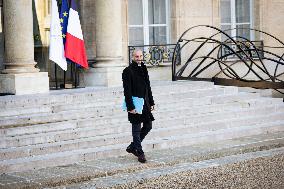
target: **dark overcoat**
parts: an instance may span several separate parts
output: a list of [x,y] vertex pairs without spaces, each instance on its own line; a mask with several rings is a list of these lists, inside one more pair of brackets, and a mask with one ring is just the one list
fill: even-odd
[[141,97],[139,98],[144,98],[144,104],[142,114],[136,114],[128,113],[128,120],[132,123],[139,123],[143,122],[154,121],[154,118],[149,107],[154,106],[154,102],[151,89],[148,72],[146,66],[142,62],[140,67],[136,62],[132,61],[132,63],[127,67],[123,70],[122,77],[124,92],[125,99],[126,103],[127,111],[131,111],[131,110],[135,109],[135,107],[132,100],[132,96]]

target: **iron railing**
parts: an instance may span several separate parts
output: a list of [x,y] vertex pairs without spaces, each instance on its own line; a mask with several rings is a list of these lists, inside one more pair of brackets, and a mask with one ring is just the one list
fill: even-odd
[[[142,50],[143,54],[143,61],[146,65],[151,66],[160,66],[168,64],[170,65],[172,61],[174,50],[175,46],[176,48],[178,48],[180,47],[175,45],[177,44],[165,44],[163,45],[148,45],[128,46],[129,61],[129,65],[131,63],[132,59],[132,55],[135,49],[136,50],[137,49]],[[179,62],[180,58],[177,58],[176,61],[177,64],[179,64]]]

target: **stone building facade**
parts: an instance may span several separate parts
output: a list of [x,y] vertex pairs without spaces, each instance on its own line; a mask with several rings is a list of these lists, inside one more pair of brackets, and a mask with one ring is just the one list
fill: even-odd
[[[241,25],[247,26],[262,30],[276,36],[284,42],[284,25],[282,24],[284,16],[284,0],[278,0],[78,0],[79,10],[90,69],[80,71],[80,84],[86,86],[112,86],[121,85],[121,72],[128,63],[129,59],[128,50],[128,45],[135,45],[170,44],[175,43],[181,34],[190,27],[197,25],[210,25],[224,29]],[[43,92],[47,92],[50,86],[54,86],[54,64],[48,60],[48,55],[51,0],[2,0],[1,5],[2,20],[0,29],[0,67],[1,71],[0,78],[0,93],[25,94]],[[151,79],[171,79],[171,65],[149,68]],[[236,31],[252,40],[263,40],[264,44],[273,46],[272,41],[265,36]],[[59,70],[58,77],[62,80],[63,72]],[[206,31],[200,30],[199,35]]]

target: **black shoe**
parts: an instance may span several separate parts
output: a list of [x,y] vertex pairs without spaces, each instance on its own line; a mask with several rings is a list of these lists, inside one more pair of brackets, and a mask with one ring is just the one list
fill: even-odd
[[127,152],[130,153],[131,153],[137,157],[138,157],[138,153],[137,150],[132,148],[133,147],[128,146],[126,149]]
[[138,161],[141,163],[145,163],[147,161],[144,154],[142,154],[138,156]]

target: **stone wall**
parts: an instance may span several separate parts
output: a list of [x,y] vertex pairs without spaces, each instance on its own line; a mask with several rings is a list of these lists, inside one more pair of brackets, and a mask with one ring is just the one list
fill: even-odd
[[[281,40],[282,41],[284,41],[284,27],[283,23],[284,13],[284,1],[282,0],[262,0],[260,1],[261,5],[261,9],[262,15],[261,13],[262,30],[271,34],[275,36]],[[263,38],[265,45],[272,45],[270,46],[280,45],[275,43],[276,42],[271,43],[272,41],[266,36]],[[278,50],[282,52],[284,51],[282,50]]]
[[[262,18],[261,16],[262,22],[262,30],[271,34],[276,37],[283,42],[284,42],[284,27],[283,23],[284,13],[284,1],[282,0],[263,0],[261,1],[262,13]],[[266,46],[270,46],[283,47],[280,49],[273,49],[265,48],[271,50],[275,53],[281,56],[284,52],[284,44],[279,43],[275,40],[271,40],[270,36],[264,35],[263,38],[265,47]],[[284,76],[282,78],[284,81]]]

